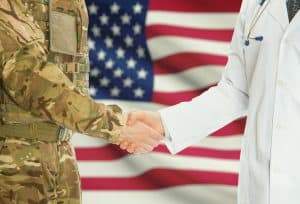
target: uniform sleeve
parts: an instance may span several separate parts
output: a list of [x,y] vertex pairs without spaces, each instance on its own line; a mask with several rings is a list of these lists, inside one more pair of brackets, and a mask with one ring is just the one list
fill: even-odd
[[195,143],[238,118],[245,116],[247,113],[249,96],[248,95],[247,79],[245,72],[245,66],[242,47],[244,42],[243,35],[246,8],[244,0],[234,32],[228,57],[228,61],[221,79],[217,86],[211,88],[200,96],[199,96],[188,102],[184,102],[177,105],[160,110],[162,121],[167,134],[165,140],[165,142],[170,152],[174,154]]
[[22,15],[24,12],[21,6],[10,0],[12,8],[0,3],[0,57],[1,81],[4,91],[9,95],[12,100],[22,108],[30,112],[34,115],[55,123],[77,132],[97,137],[101,137],[113,142],[119,137],[121,129],[124,123],[121,109],[115,105],[107,106],[101,103],[97,103],[88,96],[81,93],[58,67],[57,65],[47,61],[48,51],[44,45],[44,36],[42,32],[34,21],[33,17],[27,14]]

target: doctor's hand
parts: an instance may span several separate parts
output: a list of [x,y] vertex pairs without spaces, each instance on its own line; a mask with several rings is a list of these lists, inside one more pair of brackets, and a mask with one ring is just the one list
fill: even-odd
[[120,146],[120,148],[129,152],[129,153],[133,153],[138,154],[150,152],[157,146],[158,146],[163,138],[163,136],[158,132],[145,124],[141,122],[137,121],[123,128],[119,140],[116,144]]
[[127,116],[127,125],[129,125],[129,126],[134,124],[137,122],[141,122],[147,125],[152,128],[156,131],[162,136],[166,135],[165,134],[164,129],[161,118],[160,114],[158,112],[144,111],[136,111],[129,113]]

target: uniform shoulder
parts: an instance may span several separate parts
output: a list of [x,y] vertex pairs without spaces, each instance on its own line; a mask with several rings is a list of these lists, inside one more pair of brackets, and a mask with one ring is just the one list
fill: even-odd
[[[34,17],[27,12],[25,7],[22,1],[12,0],[0,0],[0,39],[2,42],[2,46],[5,43],[11,43],[13,39],[13,41],[17,40],[19,44],[25,44],[31,41],[38,39],[43,39],[43,33],[39,29],[37,25],[34,20]],[[10,41],[5,41],[2,39],[6,39],[6,37],[10,38]]]

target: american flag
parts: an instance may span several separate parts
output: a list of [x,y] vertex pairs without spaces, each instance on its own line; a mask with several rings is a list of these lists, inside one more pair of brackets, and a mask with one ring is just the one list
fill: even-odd
[[[219,80],[227,60],[227,53],[237,15],[240,8],[241,0],[129,0],[86,0],[90,17],[89,32],[89,42],[91,67],[90,80],[90,94],[97,100],[101,102],[118,104],[127,111],[136,109],[157,110],[180,102],[189,100],[216,84]],[[138,204],[180,204],[187,203],[210,204],[224,203],[229,204],[236,203],[236,187],[237,183],[241,135],[244,127],[244,119],[235,122],[216,132],[200,143],[188,148],[177,155],[170,155],[165,145],[160,145],[153,153],[146,155],[129,155],[115,147],[97,139],[79,135],[75,135],[73,139],[82,179],[83,197],[83,203],[90,204],[104,203],[115,204],[123,203]]]

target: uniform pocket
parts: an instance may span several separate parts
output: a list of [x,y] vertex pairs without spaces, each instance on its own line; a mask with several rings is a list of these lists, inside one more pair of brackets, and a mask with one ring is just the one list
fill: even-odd
[[78,32],[80,33],[79,44],[80,42],[79,50],[80,54],[87,54],[88,52],[88,48],[87,44],[88,38],[88,32],[89,18],[87,9],[85,1],[82,1],[80,5],[81,5],[81,8],[79,10],[79,15],[80,21],[78,27]]
[[50,16],[49,22],[50,30],[50,49],[51,51],[69,55],[76,55],[77,51],[77,25],[76,16],[74,16],[64,13],[56,11],[51,11],[51,8],[49,12]]

